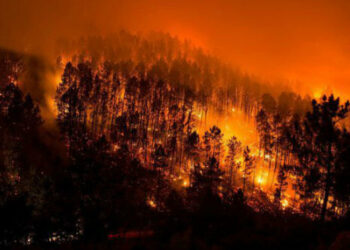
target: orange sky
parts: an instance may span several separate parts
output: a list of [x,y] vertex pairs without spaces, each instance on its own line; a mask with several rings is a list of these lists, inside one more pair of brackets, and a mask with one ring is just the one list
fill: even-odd
[[350,1],[346,0],[321,1],[299,0],[288,1],[278,0],[193,0],[167,0],[141,0],[127,1],[105,0],[94,1],[80,0],[0,0],[0,46],[49,54],[54,40],[61,36],[66,37],[91,33],[108,33],[123,28],[135,31],[147,31],[152,30],[167,31],[180,37],[192,39],[195,43],[205,47],[210,51],[243,70],[269,80],[289,80],[293,82],[300,82],[303,89],[311,89],[319,92],[329,86],[343,96],[350,97],[350,23]]

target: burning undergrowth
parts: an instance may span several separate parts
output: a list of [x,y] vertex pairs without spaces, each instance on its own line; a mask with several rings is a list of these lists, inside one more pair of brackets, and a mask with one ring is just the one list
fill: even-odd
[[[348,173],[342,167],[346,162],[348,132],[334,124],[344,119],[349,105],[342,105],[332,96],[316,102],[290,91],[287,87],[259,81],[255,77],[239,72],[198,48],[165,34],[154,33],[144,36],[122,32],[106,37],[91,37],[71,42],[61,42],[57,48],[57,60],[53,62],[9,52],[1,52],[1,85],[2,127],[10,128],[1,134],[3,139],[14,143],[3,144],[3,176],[9,176],[3,180],[9,188],[3,192],[26,208],[28,222],[21,238],[21,243],[34,240],[67,241],[74,239],[101,239],[115,230],[162,228],[162,216],[169,215],[167,222],[180,228],[187,223],[195,227],[201,225],[200,219],[207,220],[209,224],[220,227],[222,218],[215,215],[218,211],[234,221],[240,218],[230,215],[230,211],[244,214],[244,218],[255,221],[254,216],[265,213],[271,218],[285,215],[289,218],[300,218],[298,212],[313,218],[336,218],[346,213],[347,197],[339,191],[348,188],[342,177]],[[34,162],[27,140],[36,141],[34,152],[40,152],[51,142],[58,145],[46,148],[50,156]],[[318,136],[326,126],[335,133],[333,142]],[[318,145],[320,141],[331,146],[330,156]],[[41,221],[48,212],[55,214],[47,225]],[[5,209],[13,205],[4,198]],[[194,226],[187,220],[195,214]],[[315,148],[320,157],[311,157]],[[33,137],[20,136],[30,132]],[[171,220],[178,217],[181,224]],[[39,230],[29,229],[35,224]],[[22,91],[34,98],[23,96]],[[311,117],[319,123],[313,124]],[[41,119],[38,107],[42,110]],[[313,166],[320,166],[318,171]]]

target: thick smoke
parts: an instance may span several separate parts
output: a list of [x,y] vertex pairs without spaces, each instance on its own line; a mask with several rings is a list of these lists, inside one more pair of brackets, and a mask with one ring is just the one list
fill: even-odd
[[123,28],[133,32],[164,31],[180,37],[192,39],[195,44],[205,47],[217,55],[246,71],[260,76],[266,80],[288,80],[293,83],[299,82],[296,88],[315,93],[321,92],[329,86],[346,97],[350,95],[350,90],[347,86],[350,76],[348,69],[350,65],[350,38],[348,30],[350,23],[350,2],[345,0],[328,1],[330,0],[284,1],[271,0],[265,1],[222,0],[216,1],[199,0],[187,1],[171,1],[149,0],[125,1],[106,0],[94,1],[72,0],[0,0],[0,46],[38,56],[53,64],[56,56],[55,43],[60,39],[72,40],[85,35],[108,34]]

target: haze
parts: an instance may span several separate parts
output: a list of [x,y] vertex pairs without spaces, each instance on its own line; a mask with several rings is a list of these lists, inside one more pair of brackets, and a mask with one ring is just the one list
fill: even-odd
[[38,0],[0,0],[0,46],[7,48],[48,56],[53,54],[55,41],[59,38],[71,39],[88,34],[107,34],[124,28],[135,32],[164,31],[183,39],[192,40],[194,44],[202,47],[243,70],[270,81],[289,81],[302,92],[310,91],[315,95],[322,92],[328,87],[334,89],[335,93],[347,98],[350,96],[350,75],[349,71],[350,61],[350,2],[345,0],[321,1],[280,1],[276,0],[260,1],[229,0],[207,1],[172,1],[148,0],[122,1],[102,0],[98,1]]

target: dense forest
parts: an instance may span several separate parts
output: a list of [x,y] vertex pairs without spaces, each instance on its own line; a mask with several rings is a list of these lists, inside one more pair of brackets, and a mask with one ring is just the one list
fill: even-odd
[[[140,248],[202,249],[243,247],[260,248],[314,248],[329,247],[335,241],[338,234],[349,229],[350,181],[350,136],[347,118],[350,104],[331,95],[315,100],[307,96],[300,96],[284,85],[265,82],[235,69],[200,49],[166,34],[135,35],[127,32],[122,32],[106,37],[90,37],[71,42],[61,41],[57,47],[57,58],[54,68],[60,79],[53,97],[55,125],[44,125],[48,117],[41,116],[41,102],[33,91],[27,92],[26,82],[33,67],[31,56],[4,50],[0,50],[0,218],[0,246],[37,246],[75,248],[78,244],[101,244],[105,247]],[[226,123],[254,124],[254,131],[231,131],[228,137],[224,132],[230,124],[217,123],[215,117],[229,117]],[[30,89],[36,89],[32,79]]]

